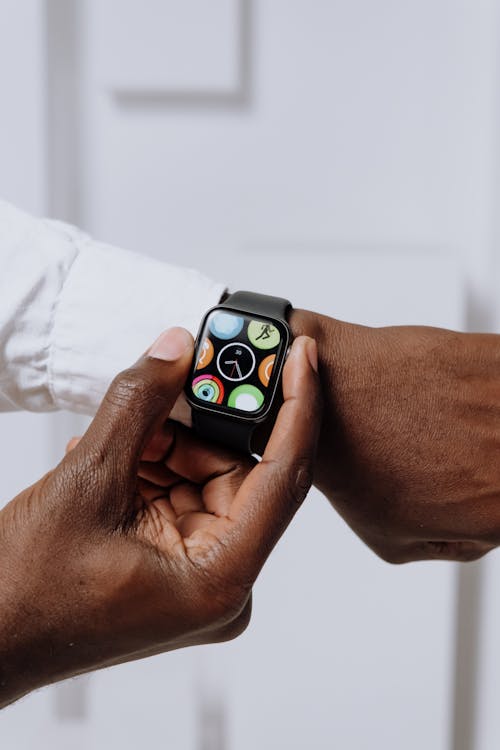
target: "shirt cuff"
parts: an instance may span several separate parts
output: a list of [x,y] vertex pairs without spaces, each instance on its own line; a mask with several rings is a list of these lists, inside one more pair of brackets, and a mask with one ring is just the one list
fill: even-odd
[[186,327],[194,336],[206,310],[218,304],[226,288],[224,284],[213,281],[194,270],[181,268],[100,243],[89,243],[81,248],[72,265],[58,299],[51,339],[49,363],[49,386],[56,407],[90,415],[94,414],[113,377],[120,371],[134,363],[147,349],[164,329],[174,326]]

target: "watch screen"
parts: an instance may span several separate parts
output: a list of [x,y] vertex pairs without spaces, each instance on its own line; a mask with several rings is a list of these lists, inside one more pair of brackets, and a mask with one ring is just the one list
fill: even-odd
[[190,385],[193,397],[203,405],[218,404],[225,410],[249,414],[259,412],[268,406],[272,398],[275,379],[273,375],[280,368],[274,366],[281,361],[282,351],[287,342],[287,336],[284,328],[275,322],[254,316],[219,309],[209,313],[200,334],[198,347],[195,356],[195,367]]

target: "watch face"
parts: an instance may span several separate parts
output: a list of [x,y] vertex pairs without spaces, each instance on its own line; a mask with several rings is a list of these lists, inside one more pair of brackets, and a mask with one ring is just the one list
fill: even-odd
[[222,308],[210,312],[205,320],[199,336],[194,365],[187,387],[191,400],[203,407],[220,412],[248,417],[259,416],[266,412],[272,401],[278,376],[284,359],[289,338],[286,326],[281,322]]

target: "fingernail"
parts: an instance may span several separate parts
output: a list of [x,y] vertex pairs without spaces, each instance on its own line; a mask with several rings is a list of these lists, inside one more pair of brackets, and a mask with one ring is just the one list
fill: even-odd
[[160,359],[166,361],[175,361],[181,358],[192,345],[192,338],[188,331],[179,327],[174,327],[162,333],[151,347],[148,353],[149,357]]
[[318,353],[316,341],[310,337],[306,344],[306,352],[309,363],[312,369],[318,374]]

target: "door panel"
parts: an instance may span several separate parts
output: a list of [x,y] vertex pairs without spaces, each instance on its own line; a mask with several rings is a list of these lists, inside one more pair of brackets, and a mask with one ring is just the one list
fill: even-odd
[[230,93],[238,87],[240,73],[238,47],[240,39],[240,2],[236,0],[213,0],[209,3],[199,0],[148,0],[147,4],[139,0],[88,0],[85,7],[92,37],[92,49],[93,65],[109,93],[126,95],[154,93],[162,95],[214,93],[219,94]]

